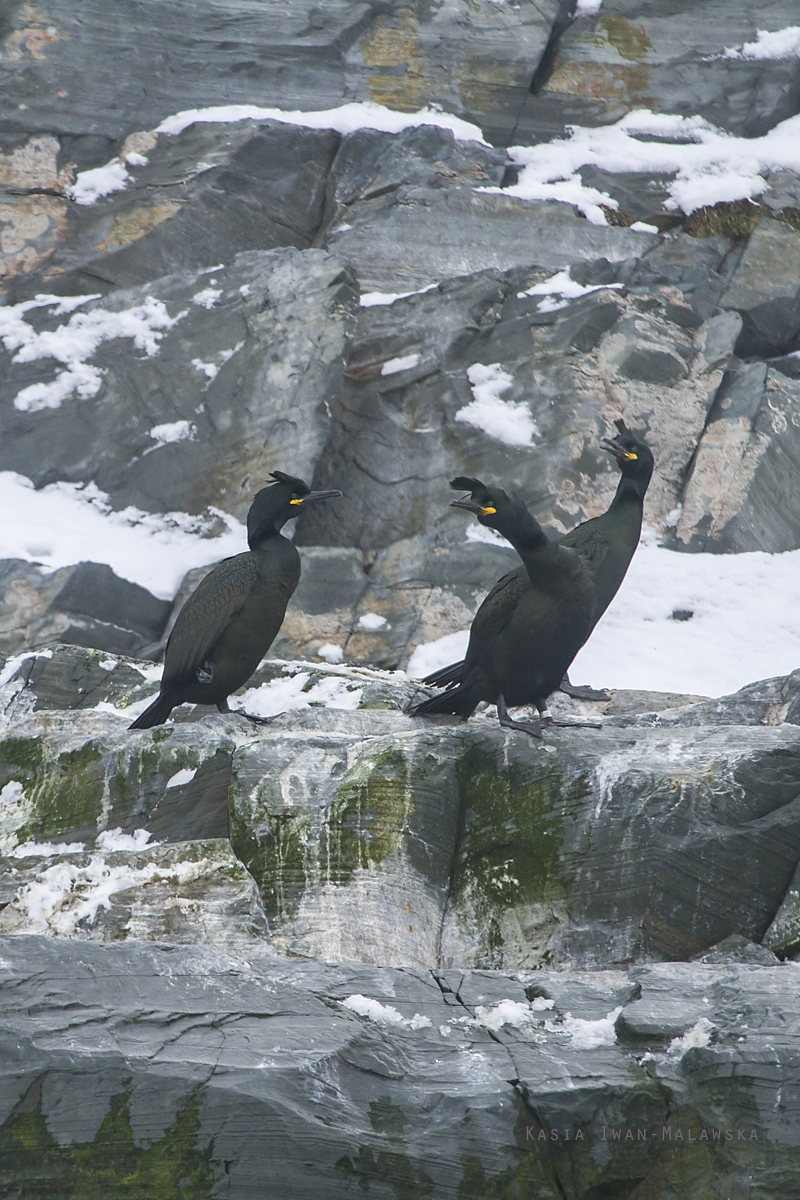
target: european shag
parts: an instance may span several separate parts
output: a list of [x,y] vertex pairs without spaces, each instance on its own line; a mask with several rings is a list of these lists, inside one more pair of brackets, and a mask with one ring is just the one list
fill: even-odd
[[276,470],[271,477],[277,482],[258,491],[246,517],[249,551],[223,560],[201,582],[183,606],[168,640],[159,696],[129,727],[136,730],[164,723],[174,706],[184,703],[215,705],[220,712],[230,712],[227,697],[251,677],[280,630],[288,602],[300,580],[301,566],[297,548],[279,532],[288,520],[299,515],[309,503],[343,495],[339,490],[312,492],[305,481]]
[[[643,501],[653,470],[654,462],[652,453],[642,437],[631,432],[621,419],[614,422],[619,433],[612,439],[602,439],[600,445],[616,458],[622,473],[614,499],[606,512],[579,525],[561,539],[561,545],[575,549],[591,571],[595,590],[595,604],[591,630],[596,625],[619,589],[638,544],[641,532]],[[452,685],[460,680],[464,662],[458,662],[435,672],[425,678],[425,683],[443,687]],[[559,687],[568,694],[579,699],[610,699],[609,694],[586,687],[573,687],[566,673]],[[524,566],[510,574],[524,577]]]
[[511,542],[524,565],[501,579],[481,605],[471,627],[469,645],[457,685],[415,707],[413,714],[454,713],[469,716],[481,701],[496,704],[501,725],[541,737],[541,722],[517,723],[508,716],[507,708],[535,702],[541,713],[546,712],[546,697],[557,688],[572,659],[583,644],[592,626],[595,593],[592,578],[577,552],[549,540],[520,499],[474,479],[460,477],[452,480],[451,487],[470,491],[470,497],[452,501],[452,505],[475,514],[482,525],[495,529]]

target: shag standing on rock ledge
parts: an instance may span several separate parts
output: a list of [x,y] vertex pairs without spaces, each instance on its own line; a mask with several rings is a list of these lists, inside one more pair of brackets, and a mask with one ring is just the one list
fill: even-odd
[[[618,433],[613,439],[602,439],[600,445],[616,458],[622,473],[614,498],[607,511],[598,517],[587,520],[561,538],[560,545],[576,550],[592,575],[595,599],[591,632],[612,601],[623,580],[639,542],[641,531],[644,498],[653,472],[654,460],[651,451],[641,436],[633,433],[620,418],[615,423]],[[457,662],[430,674],[423,680],[427,684],[444,687],[457,683],[461,678],[464,662]],[[607,693],[590,688],[572,686],[566,673],[559,688],[573,698],[589,700],[611,698]],[[524,565],[510,574],[523,578],[525,573]]]
[[511,720],[506,707],[535,703],[541,714],[546,712],[546,697],[558,687],[568,667],[591,631],[594,607],[594,588],[591,574],[576,551],[551,542],[520,499],[473,479],[461,477],[452,480],[451,487],[471,491],[471,497],[453,501],[452,506],[474,513],[482,525],[493,528],[510,541],[521,558],[524,566],[502,578],[480,606],[471,628],[469,644],[459,684],[415,707],[413,714],[455,713],[468,717],[482,700],[497,705],[500,725],[541,737],[541,722],[523,723]]
[[226,698],[248,680],[260,663],[280,629],[288,602],[300,580],[301,566],[297,548],[279,532],[288,520],[299,515],[309,503],[343,495],[339,490],[312,492],[304,481],[276,470],[272,476],[277,482],[257,492],[247,517],[249,551],[223,560],[201,582],[183,606],[168,641],[159,697],[128,728],[141,729],[164,723],[174,706],[184,703],[215,705],[220,712],[230,711]]

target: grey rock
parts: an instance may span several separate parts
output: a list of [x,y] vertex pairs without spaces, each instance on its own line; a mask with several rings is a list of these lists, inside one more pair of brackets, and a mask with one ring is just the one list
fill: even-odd
[[[330,406],[339,391],[354,295],[349,274],[340,261],[318,250],[299,251],[290,249],[242,254],[216,272],[176,274],[138,289],[122,290],[82,306],[81,313],[113,314],[140,308],[161,314],[163,338],[154,335],[144,356],[132,343],[104,342],[97,348],[92,364],[105,373],[95,396],[81,399],[73,392],[57,407],[8,408],[5,415],[0,467],[29,475],[37,485],[55,480],[94,481],[118,508],[133,504],[146,510],[199,512],[214,504],[243,519],[253,495],[276,466],[308,478],[325,441]],[[47,359],[19,365],[6,362],[8,381],[15,397],[34,383],[52,384],[53,362]],[[59,328],[66,324],[49,306],[26,313],[37,330]],[[150,430],[183,421],[183,437],[162,442]]]
[[28,935],[34,932],[64,938],[117,943],[131,938],[141,941],[219,945],[229,951],[263,943],[268,928],[253,879],[233,854],[228,839],[215,841],[197,840],[165,846],[153,845],[134,851],[96,851],[92,854],[31,856],[2,860],[2,894],[0,916],[0,934]]
[[[2,942],[4,1009],[0,1112],[3,1139],[16,1148],[23,1127],[48,1153],[37,1158],[4,1152],[0,1165],[10,1186],[47,1186],[54,1161],[62,1178],[105,1179],[118,1168],[119,1145],[105,1134],[111,1120],[129,1147],[125,1166],[132,1178],[149,1178],[155,1161],[167,1185],[191,1177],[197,1189],[238,1200],[257,1194],[267,1170],[276,1196],[349,1198],[357,1181],[371,1191],[452,1197],[519,1179],[521,1197],[569,1195],[588,1200],[599,1186],[617,1194],[643,1173],[656,1195],[682,1188],[689,1195],[697,1175],[689,1137],[702,1147],[705,1193],[718,1200],[754,1189],[796,1200],[798,1155],[791,1132],[796,1122],[797,965],[770,966],[678,964],[590,974],[541,972],[539,983],[566,1004],[557,1011],[525,1003],[521,976],[496,973],[488,991],[485,974],[463,974],[459,1004],[430,972],[274,960],[253,948],[234,954],[212,946],[77,943],[39,937],[6,937]],[[625,1019],[641,1027],[647,1010],[652,1038],[624,1036]],[[515,1024],[501,1023],[495,998],[513,1000]],[[687,1039],[666,1042],[682,1021],[698,1013]],[[373,1017],[358,1014],[359,996],[371,1001]]]
[[792,417],[797,408],[800,383],[779,371],[765,369],[764,363],[752,363],[728,374],[715,400],[708,424],[701,437],[682,500],[682,510],[676,529],[676,547],[721,552],[761,550],[777,552],[796,548],[800,539],[800,498],[794,466],[797,454],[797,428]]
[[743,725],[773,726],[799,723],[800,671],[796,671],[788,676],[771,678],[748,685],[736,693],[715,699],[685,696],[670,697],[668,704],[661,693],[616,693],[611,703],[602,708],[605,723],[610,725],[644,727]]
[[740,262],[721,300],[723,308],[737,310],[743,317],[743,328],[737,342],[736,351],[739,357],[780,355],[795,350],[800,342],[800,301],[797,280],[800,269],[800,234],[778,221],[761,219],[749,239]]
[[[196,107],[254,103],[286,109],[325,109],[352,100],[369,100],[403,110],[415,110],[433,102],[485,125],[492,135],[508,140],[532,74],[543,51],[559,6],[555,0],[540,5],[523,0],[511,22],[503,11],[486,6],[476,10],[462,0],[447,10],[409,10],[403,4],[333,3],[320,6],[305,0],[293,0],[290,5],[273,0],[254,9],[237,2],[220,12],[212,7],[199,8],[188,26],[181,4],[124,4],[109,23],[103,6],[93,2],[78,18],[70,5],[57,0],[48,11],[48,26],[35,9],[14,8],[3,31],[9,91],[16,103],[7,116],[9,129],[72,135],[65,141],[70,152],[87,156],[94,167],[100,139],[119,140],[135,128],[151,129],[169,114]],[[128,53],[134,29],[149,31],[133,55]],[[76,79],[87,80],[87,86],[76,87]]]
[[791,60],[771,61],[765,72],[763,60],[726,57],[726,50],[754,42],[759,29],[777,30],[791,25],[796,10],[785,0],[775,0],[760,7],[757,14],[745,4],[727,4],[719,0],[689,9],[666,8],[656,0],[610,0],[599,12],[574,22],[562,36],[554,70],[541,91],[527,101],[525,116],[543,134],[561,133],[568,123],[593,126],[610,124],[632,110],[645,109],[688,116],[700,115],[728,132],[747,137],[760,136],[794,112],[792,98],[798,85]]
[[351,229],[332,232],[325,244],[330,251],[348,259],[356,268],[364,291],[398,292],[419,289],[448,279],[492,269],[501,271],[538,265],[552,273],[578,261],[603,257],[613,262],[643,255],[657,243],[657,236],[617,227],[590,224],[568,205],[549,202],[524,201],[501,193],[481,193],[465,185],[444,189],[404,186],[347,214]]
[[759,945],[738,934],[733,934],[697,957],[696,961],[709,964],[738,962],[769,966],[779,961],[776,955],[771,952],[765,945]]
[[[322,221],[328,174],[340,142],[340,135],[332,130],[309,130],[282,123],[249,120],[230,123],[195,123],[177,135],[140,132],[127,137],[119,155],[130,177],[126,188],[89,204],[63,202],[64,212],[57,243],[38,271],[28,268],[10,292],[10,300],[24,299],[41,291],[65,295],[102,292],[131,287],[180,271],[197,270],[228,262],[240,251],[311,246]],[[125,159],[132,153],[146,160],[132,165]]]
[[1,560],[0,565],[0,644],[11,655],[37,647],[69,642],[121,654],[141,654],[161,633],[170,612],[170,604],[155,597],[144,588],[118,577],[106,564],[83,563],[49,572],[37,565],[23,560]]

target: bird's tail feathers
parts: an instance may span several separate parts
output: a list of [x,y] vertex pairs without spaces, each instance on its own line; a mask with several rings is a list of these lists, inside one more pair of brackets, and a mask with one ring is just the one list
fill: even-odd
[[165,695],[160,693],[145,711],[130,725],[128,729],[145,729],[164,723],[169,716],[175,703]]
[[457,714],[467,717],[472,713],[480,701],[481,697],[477,689],[458,686],[426,700],[414,707],[411,711],[411,715]]
[[430,674],[423,679],[424,684],[442,687],[449,686],[460,682],[463,670],[464,660],[458,662],[442,668]]

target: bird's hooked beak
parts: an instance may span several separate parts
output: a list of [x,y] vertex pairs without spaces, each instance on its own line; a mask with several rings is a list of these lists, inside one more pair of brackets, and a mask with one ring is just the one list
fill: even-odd
[[322,500],[339,497],[343,495],[342,491],[337,489],[332,489],[322,491],[310,492],[303,497],[291,500],[290,504],[296,507],[298,511],[301,511],[303,506],[309,502]]
[[495,513],[497,510],[493,507],[481,505],[469,497],[451,501],[450,506],[460,508],[479,516],[487,516]]
[[599,445],[614,456],[620,464],[637,460],[638,456],[635,452],[626,449],[617,443],[617,439],[612,439],[602,438]]

